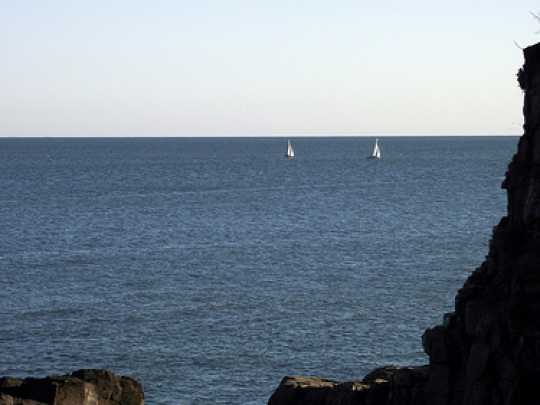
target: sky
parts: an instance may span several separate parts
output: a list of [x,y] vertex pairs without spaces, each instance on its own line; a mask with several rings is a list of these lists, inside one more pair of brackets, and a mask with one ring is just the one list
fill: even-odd
[[527,0],[455,1],[271,0],[143,0],[0,0],[0,136],[163,136],[464,135],[521,135],[523,96],[514,76],[523,62],[521,48],[540,41],[540,24],[529,12],[540,13],[540,3]]

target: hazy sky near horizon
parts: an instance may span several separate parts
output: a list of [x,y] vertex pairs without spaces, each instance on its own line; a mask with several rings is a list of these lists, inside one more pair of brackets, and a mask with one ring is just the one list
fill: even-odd
[[508,1],[375,1],[211,0],[184,1],[100,0],[0,0],[0,136],[152,136],[247,135],[498,134],[521,134],[523,97],[514,76],[524,60],[514,41],[524,47],[540,41],[540,24],[528,12],[540,12],[539,2],[526,0]]

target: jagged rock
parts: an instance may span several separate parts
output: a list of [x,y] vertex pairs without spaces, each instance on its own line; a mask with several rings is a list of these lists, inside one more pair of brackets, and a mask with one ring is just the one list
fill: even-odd
[[271,397],[269,404],[276,405],[298,403],[314,405],[350,405],[362,403],[378,403],[373,401],[378,397],[386,395],[387,387],[388,382],[383,380],[371,383],[364,383],[356,381],[340,383],[314,377],[285,377],[278,388]]
[[341,383],[316,377],[285,377],[281,382],[278,388],[269,400],[269,405],[307,404],[312,405],[408,405],[412,404],[425,405],[422,401],[424,396],[423,390],[427,377],[427,367],[413,367],[409,368],[388,366],[377,369],[370,373],[361,381],[353,381]]
[[76,371],[70,375],[35,378],[18,379],[6,377],[0,379],[0,405],[144,405],[144,396],[141,385],[130,377],[118,376],[109,371],[88,369]]
[[[508,201],[507,214],[494,229],[488,255],[484,263],[471,274],[457,294],[454,313],[445,315],[443,324],[427,330],[422,337],[422,343],[430,364],[422,368],[382,368],[370,373],[361,383],[362,396],[354,397],[351,390],[343,392],[343,384],[332,382],[317,386],[315,377],[306,384],[296,384],[302,377],[285,378],[269,401],[269,405],[313,404],[432,405],[540,405],[540,390],[537,385],[540,380],[540,43],[524,49],[525,63],[518,73],[519,86],[524,90],[524,133],[519,142],[517,151],[510,164],[502,186],[507,190]],[[379,390],[380,395],[368,398],[368,393],[372,392],[376,380],[383,389]]]

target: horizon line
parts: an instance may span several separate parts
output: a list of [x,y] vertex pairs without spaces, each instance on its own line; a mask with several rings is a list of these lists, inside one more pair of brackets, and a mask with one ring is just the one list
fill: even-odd
[[88,139],[111,138],[119,139],[148,138],[241,138],[376,138],[402,138],[435,137],[458,137],[462,138],[469,137],[520,137],[522,134],[434,134],[382,134],[378,133],[370,134],[311,134],[305,133],[299,134],[289,133],[291,134],[241,135],[181,135],[0,135],[0,139],[56,139],[60,138],[65,139],[76,139],[84,138]]

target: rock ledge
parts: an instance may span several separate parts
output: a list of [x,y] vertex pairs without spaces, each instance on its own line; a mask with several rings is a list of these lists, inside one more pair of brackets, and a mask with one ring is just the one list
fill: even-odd
[[141,385],[135,380],[129,377],[118,376],[107,370],[91,369],[81,369],[69,375],[53,376],[42,378],[28,378],[22,379],[7,377],[0,378],[0,405],[144,405],[144,395]]

